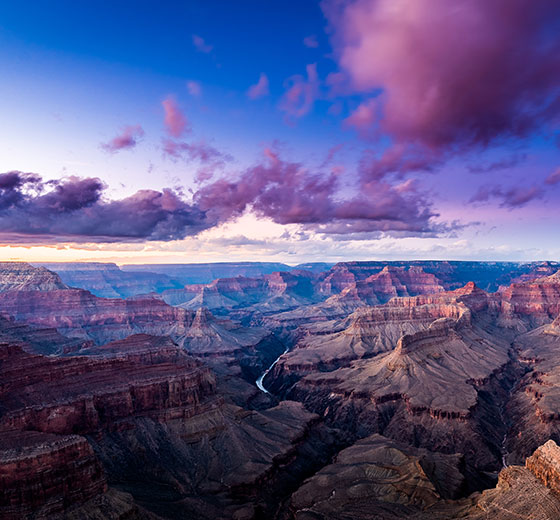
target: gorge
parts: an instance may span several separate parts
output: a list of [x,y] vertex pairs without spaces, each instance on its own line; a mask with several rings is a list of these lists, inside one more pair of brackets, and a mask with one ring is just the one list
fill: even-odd
[[[554,519],[559,514],[560,450],[560,373],[557,369],[560,303],[560,265],[541,263],[504,266],[439,262],[382,264],[374,262],[352,263],[190,284],[169,278],[146,294],[144,281],[160,275],[149,271],[136,286],[114,266],[104,283],[113,284],[115,295],[128,286],[129,296],[96,296],[85,288],[68,286],[54,270],[8,261],[0,265],[0,514],[5,519],[252,519],[303,520],[429,518]],[[73,278],[85,287],[100,286],[96,265],[90,265]],[[195,299],[211,287],[214,297]],[[189,293],[188,306],[176,295]],[[477,280],[465,282],[465,272]],[[63,274],[74,266],[58,267]]]

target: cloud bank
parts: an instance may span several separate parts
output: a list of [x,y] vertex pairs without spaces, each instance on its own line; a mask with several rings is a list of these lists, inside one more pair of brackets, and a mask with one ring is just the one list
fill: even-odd
[[[13,242],[42,243],[57,241],[78,242],[103,242],[168,241],[181,239],[238,218],[248,211],[279,224],[298,224],[305,230],[328,234],[349,235],[357,233],[397,233],[402,236],[432,235],[446,230],[433,222],[437,214],[432,211],[430,203],[411,181],[395,184],[380,180],[369,182],[356,197],[340,198],[337,172],[311,171],[301,163],[285,161],[274,150],[266,149],[264,160],[234,176],[227,176],[202,186],[189,201],[173,189],[141,190],[130,196],[119,200],[109,200],[104,197],[105,186],[100,179],[69,177],[61,180],[45,181],[37,174],[14,171],[0,174],[0,241],[7,243]],[[191,144],[169,141],[167,153],[209,164],[212,171],[228,158],[204,142]]]
[[[560,52],[560,3],[555,0],[456,0],[358,0],[343,2],[332,0],[321,4],[332,27],[334,47],[338,63],[353,91],[366,97],[345,122],[371,137],[387,134],[401,150],[437,158],[450,153],[467,151],[512,138],[521,138],[557,125],[560,114],[560,68],[557,63]],[[400,162],[395,161],[394,168],[399,172]]]
[[12,171],[0,175],[0,240],[4,243],[40,243],[61,241],[78,242],[102,242],[158,240],[174,240],[198,233],[209,226],[203,213],[182,199],[179,194],[167,188],[161,191],[141,190],[130,196],[119,200],[104,200],[103,195],[105,187],[99,178],[78,178],[74,177],[53,181],[45,181],[37,174]]

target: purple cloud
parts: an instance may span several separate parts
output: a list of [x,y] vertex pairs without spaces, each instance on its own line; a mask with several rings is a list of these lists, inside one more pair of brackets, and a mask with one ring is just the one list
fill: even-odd
[[101,148],[110,153],[114,153],[121,150],[134,148],[138,142],[145,134],[143,128],[139,125],[131,125],[124,127],[121,133],[106,143],[101,143]]
[[222,162],[229,161],[232,159],[230,155],[220,151],[216,148],[203,141],[191,143],[173,141],[169,139],[163,139],[163,150],[166,155],[176,158],[186,158],[193,160],[197,160],[203,163],[214,163],[218,161]]
[[62,241],[81,242],[101,242],[159,240],[174,240],[198,233],[214,224],[208,222],[204,213],[185,201],[174,191],[167,189],[161,191],[141,190],[130,196],[119,200],[107,200],[102,197],[106,186],[98,179],[70,177],[62,180],[44,181],[39,175],[17,172],[0,173],[0,240],[4,243],[45,243]]
[[318,48],[319,46],[316,35],[310,35],[306,37],[303,40],[304,45],[309,48]]
[[[536,3],[530,0],[461,0],[450,2],[446,0],[352,0],[345,2],[326,0],[322,5],[331,26],[335,55],[343,75],[337,82],[348,86],[348,92],[365,96],[345,122],[369,137],[389,136],[402,155],[423,155],[439,164],[453,154],[478,149],[509,139],[519,139],[555,127],[560,116],[560,68],[557,61],[560,54],[560,41],[557,37],[560,5],[556,0],[545,0]],[[393,162],[394,172],[402,174],[400,159]]]
[[555,37],[560,15],[560,4],[554,0],[543,0],[537,3],[530,0],[461,0],[454,2],[439,0],[356,0],[348,2],[327,2],[324,6],[335,31],[334,40],[340,66],[349,77],[356,91],[367,93],[382,88],[383,117],[380,121],[381,129],[402,142],[419,142],[426,146],[438,148],[450,146],[480,144],[485,145],[500,137],[523,136],[558,117],[560,109],[557,87],[560,81],[560,69],[556,58],[560,53],[560,40]]
[[560,183],[560,168],[558,168],[547,177],[545,181],[546,184],[552,186],[552,185],[556,185]]
[[187,89],[190,95],[195,97],[199,97],[202,93],[202,87],[199,81],[190,80],[186,82]]
[[316,68],[316,64],[309,64],[306,68],[307,78],[301,75],[294,75],[286,81],[287,89],[282,98],[279,106],[281,110],[291,117],[299,118],[307,114],[312,107],[318,96],[319,90],[319,81]]
[[515,186],[508,189],[495,185],[484,185],[479,188],[469,201],[470,203],[479,202],[487,202],[493,198],[501,199],[500,206],[512,209],[519,208],[524,206],[533,200],[542,198],[544,194],[542,189],[538,186],[526,187]]
[[227,162],[231,161],[232,157],[228,154],[223,152],[203,141],[190,143],[170,140],[165,138],[162,142],[162,146],[164,154],[174,160],[180,159],[188,162],[195,161],[199,163],[195,180],[198,184],[204,182],[212,178],[217,171],[223,169]]
[[193,44],[198,51],[201,52],[205,53],[209,53],[213,50],[213,46],[206,43],[204,39],[201,37],[197,35],[193,34],[192,37]]
[[250,87],[247,92],[247,96],[253,100],[265,96],[269,94],[269,81],[267,75],[261,72],[258,82]]
[[431,211],[429,202],[410,184],[392,185],[381,180],[370,182],[359,195],[349,200],[340,200],[337,194],[337,177],[336,173],[324,174],[311,172],[301,164],[283,161],[273,150],[265,150],[266,159],[263,163],[248,169],[237,179],[221,179],[200,189],[194,196],[195,203],[211,220],[224,221],[240,216],[250,207],[258,216],[269,218],[280,224],[302,224],[308,228],[327,233],[381,232],[432,233],[435,229],[432,219],[436,214]]
[[[128,242],[158,240],[166,241],[184,238],[236,218],[249,211],[280,224],[300,224],[305,230],[341,235],[375,233],[398,234],[402,236],[435,235],[449,230],[433,221],[438,215],[432,211],[430,203],[412,180],[393,184],[380,177],[363,184],[358,195],[344,198],[340,195],[336,168],[329,173],[312,170],[301,163],[284,161],[274,149],[265,149],[265,159],[234,177],[223,177],[198,189],[190,203],[174,190],[142,190],[121,200],[108,200],[104,195],[106,187],[99,179],[71,177],[59,180],[46,181],[36,174],[17,172],[0,173],[0,241],[5,243],[98,242]],[[209,179],[230,157],[206,143],[188,143],[165,140],[164,151],[170,156],[198,162],[201,166],[197,180],[201,182]]]
[[176,138],[180,137],[185,133],[189,132],[190,128],[186,117],[178,106],[176,102],[171,96],[162,101],[164,111],[164,124],[169,135]]

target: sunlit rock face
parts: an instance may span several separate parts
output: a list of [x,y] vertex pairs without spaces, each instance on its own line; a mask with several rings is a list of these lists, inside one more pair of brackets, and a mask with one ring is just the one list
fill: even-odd
[[28,264],[21,262],[0,262],[0,292],[11,291],[49,291],[67,288],[58,275],[51,271],[45,268],[35,268]]
[[513,314],[525,316],[533,324],[542,324],[557,317],[560,312],[560,271],[558,271],[549,276],[522,283],[515,283],[500,292],[503,314],[507,316]]

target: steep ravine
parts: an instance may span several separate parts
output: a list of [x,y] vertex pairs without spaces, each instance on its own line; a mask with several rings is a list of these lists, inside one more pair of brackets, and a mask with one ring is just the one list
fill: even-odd
[[258,388],[263,392],[267,394],[271,394],[270,393],[264,386],[264,379],[270,372],[278,362],[282,356],[288,352],[289,352],[289,347],[287,347],[284,352],[277,357],[273,362],[261,375],[256,381],[255,383]]
[[[464,472],[467,484],[464,490],[464,496],[475,490],[482,490],[494,486],[499,471],[508,465],[508,456],[507,447],[512,421],[508,414],[507,404],[524,376],[531,368],[519,362],[511,345],[508,351],[509,361],[499,370],[492,374],[488,380],[470,382],[478,394],[478,404],[469,413],[470,431],[476,432],[479,440],[471,446],[474,453],[479,449],[484,449],[490,456],[488,464],[477,468],[476,456],[467,454]],[[291,374],[287,374],[289,381],[283,382],[281,371],[270,372],[277,364],[278,358],[260,378],[260,385],[267,374],[269,381],[263,391],[274,394],[276,388],[292,388],[276,397],[297,400],[303,402],[307,408],[323,417],[326,425],[342,429],[347,437],[356,440],[372,433],[378,433],[403,442],[408,442],[413,446],[420,447],[429,444],[431,427],[441,427],[441,422],[460,423],[464,420],[460,418],[424,419],[415,416],[412,420],[414,438],[394,436],[403,424],[403,410],[398,410],[398,401],[381,405],[376,417],[372,416],[370,421],[359,400],[350,408],[362,417],[356,421],[343,421],[344,416],[348,418],[349,409],[344,410],[348,403],[339,403],[343,407],[337,412],[337,403],[328,396],[329,390],[325,389],[324,400],[318,396],[310,399],[305,394],[293,391],[295,382],[291,378]],[[456,433],[466,434],[468,430],[459,428]],[[441,453],[449,453],[445,447]]]

